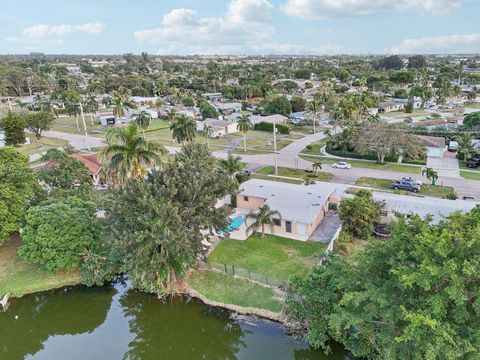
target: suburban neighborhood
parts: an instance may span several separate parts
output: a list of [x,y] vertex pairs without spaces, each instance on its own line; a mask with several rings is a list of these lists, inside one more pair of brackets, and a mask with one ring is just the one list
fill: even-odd
[[[125,4],[132,15],[144,16],[144,23],[127,37],[123,33],[135,25],[133,19],[121,28],[107,20],[49,26],[42,6],[24,0],[45,19],[25,28],[7,21],[0,58],[0,329],[0,359],[475,359],[479,358],[480,248],[480,59],[476,34],[401,39],[388,25],[383,36],[367,25],[381,16],[397,25],[397,19],[439,32],[438,17],[450,21],[440,28],[451,29],[463,13],[465,27],[476,25],[477,2],[434,2],[423,5],[403,0],[391,7],[352,1],[334,4],[327,1],[291,0],[220,0],[222,12],[211,4],[150,4],[160,23],[155,25],[147,10]],[[66,9],[87,18],[87,4],[54,3],[50,17]],[[19,15],[18,3],[5,7],[6,20]],[[303,38],[295,44],[274,43],[278,37],[290,38],[294,34]],[[91,8],[103,15],[107,5],[90,3]],[[344,47],[325,44],[330,37]],[[362,32],[372,31],[367,43]]]

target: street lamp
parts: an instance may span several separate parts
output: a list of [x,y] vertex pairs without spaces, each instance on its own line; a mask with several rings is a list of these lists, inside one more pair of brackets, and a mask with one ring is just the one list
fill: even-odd
[[273,132],[274,150],[274,156],[275,166],[274,164],[275,171],[275,175],[278,175],[278,156],[277,152],[276,133],[276,124],[274,119],[273,121]]

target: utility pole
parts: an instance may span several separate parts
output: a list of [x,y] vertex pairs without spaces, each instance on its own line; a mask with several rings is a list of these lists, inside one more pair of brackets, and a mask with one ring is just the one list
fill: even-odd
[[85,133],[85,142],[89,151],[91,150],[91,149],[88,142],[88,132],[86,126],[85,118],[83,110],[83,106],[81,102],[79,103],[82,120]]
[[275,166],[274,164],[275,170],[275,175],[278,175],[278,158],[277,151],[276,134],[276,124],[274,120],[273,122],[273,131],[274,149],[274,154]]

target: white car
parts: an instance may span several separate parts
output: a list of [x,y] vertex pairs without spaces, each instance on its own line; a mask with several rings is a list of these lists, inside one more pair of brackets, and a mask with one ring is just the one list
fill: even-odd
[[345,169],[349,169],[351,168],[351,164],[350,164],[346,162],[339,162],[332,164],[333,169],[334,168]]

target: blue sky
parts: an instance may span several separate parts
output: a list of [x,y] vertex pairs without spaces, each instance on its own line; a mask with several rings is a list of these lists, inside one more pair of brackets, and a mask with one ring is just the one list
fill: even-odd
[[28,53],[34,51],[49,53],[94,54],[111,54],[146,51],[153,54],[275,54],[397,53],[429,53],[480,52],[480,29],[477,24],[480,8],[480,0],[174,0],[155,1],[151,0],[85,0],[79,1],[57,0],[18,0],[3,3],[0,15],[0,53]]

